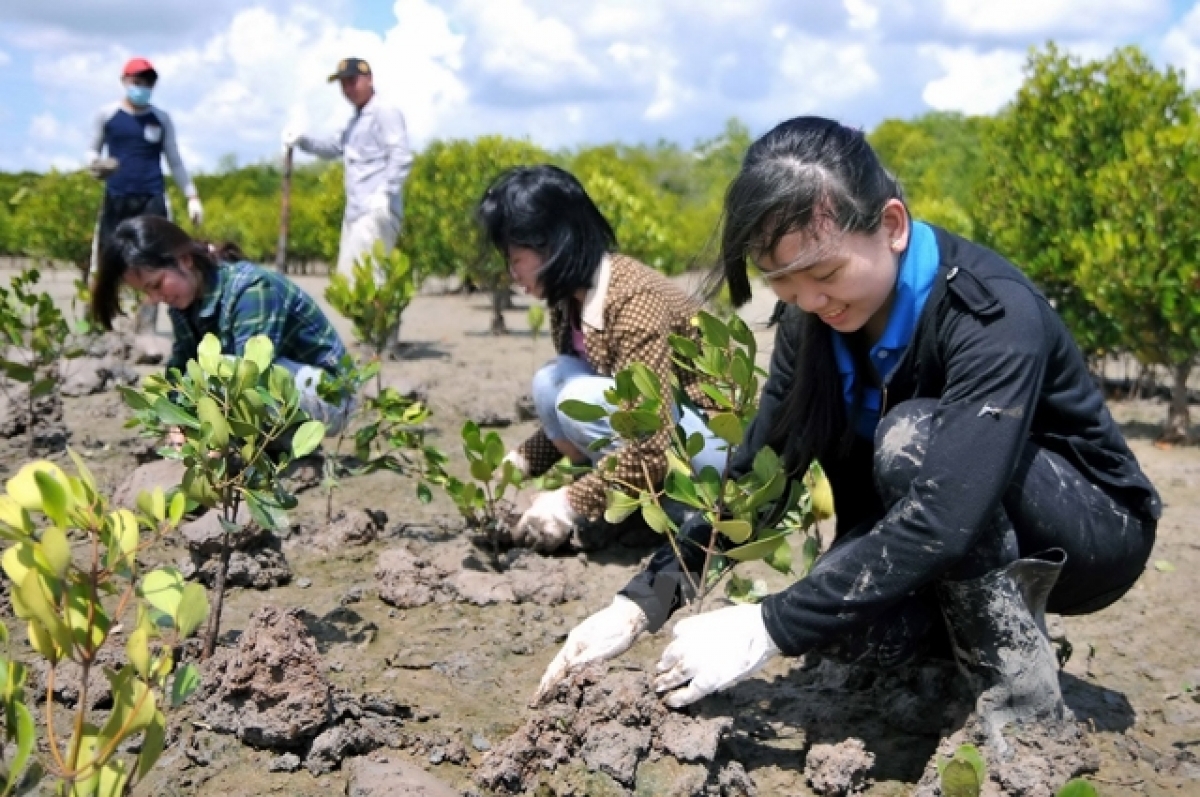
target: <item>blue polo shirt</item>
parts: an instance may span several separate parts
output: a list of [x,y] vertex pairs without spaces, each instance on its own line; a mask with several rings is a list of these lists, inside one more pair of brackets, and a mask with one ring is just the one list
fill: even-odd
[[[908,247],[900,259],[893,303],[887,325],[879,341],[870,348],[869,359],[881,382],[885,381],[899,363],[915,333],[919,318],[934,284],[939,263],[939,254],[934,232],[926,223],[913,221]],[[833,344],[847,410],[852,410],[858,377],[851,352],[844,335],[834,331]],[[856,423],[856,433],[872,441],[880,419],[881,390],[868,386],[863,391],[862,403]]]

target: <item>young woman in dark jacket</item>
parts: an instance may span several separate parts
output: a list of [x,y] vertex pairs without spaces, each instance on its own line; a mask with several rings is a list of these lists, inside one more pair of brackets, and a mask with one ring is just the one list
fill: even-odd
[[[656,687],[680,707],[747,677],[778,653],[794,657],[810,651],[891,666],[924,654],[947,641],[981,693],[980,706],[1003,707],[1000,720],[1064,716],[1053,652],[1044,634],[1042,611],[1085,615],[1119,599],[1141,575],[1153,544],[1161,502],[1123,439],[1062,320],[1020,270],[990,250],[910,218],[899,188],[860,133],[827,119],[804,117],[783,123],[752,145],[726,197],[721,262],[735,305],[750,298],[747,262],[752,261],[778,296],[776,344],[758,416],[731,467],[735,478],[749,468],[757,448],[769,443],[796,475],[819,459],[830,479],[838,515],[837,540],[809,575],[759,604],[723,608],[682,620],[659,663]],[[680,562],[665,548],[610,606],[577,626],[543,678],[539,698],[579,665],[620,655],[643,630],[657,630],[689,597],[681,568],[699,571],[704,558],[695,544]],[[694,522],[684,532],[706,544],[712,529]]]

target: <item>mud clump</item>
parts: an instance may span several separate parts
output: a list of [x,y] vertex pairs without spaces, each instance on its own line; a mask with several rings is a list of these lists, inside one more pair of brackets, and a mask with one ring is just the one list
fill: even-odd
[[139,466],[120,483],[113,494],[112,502],[114,506],[133,510],[137,508],[137,496],[144,491],[151,491],[158,487],[166,492],[181,485],[186,469],[183,461],[167,459],[156,459]]
[[344,511],[322,531],[313,537],[308,547],[324,553],[333,553],[346,548],[366,545],[374,541],[386,527],[388,519],[386,513],[368,510],[349,509]]
[[560,685],[549,701],[515,733],[486,754],[475,778],[479,786],[509,794],[533,791],[547,795],[593,793],[598,787],[597,777],[604,781],[604,793],[622,794],[645,793],[689,795],[755,795],[755,786],[737,763],[719,764],[716,753],[721,739],[733,726],[730,717],[696,718],[668,710],[655,695],[647,673],[631,671],[606,672],[602,666],[588,667]]
[[862,740],[851,738],[837,744],[817,744],[812,746],[806,758],[805,777],[816,793],[830,797],[844,797],[862,793],[871,783],[867,776],[874,764],[874,755],[867,752]]
[[914,794],[918,797],[939,797],[941,793],[936,762],[951,758],[961,744],[973,744],[979,749],[986,763],[988,780],[983,793],[1000,797],[1052,797],[1056,789],[1070,779],[1099,770],[1100,756],[1080,724],[1071,719],[1005,727],[1003,734],[1004,749],[999,749],[977,717],[973,715],[962,729],[942,740],[933,759],[929,762]]
[[[280,538],[250,521],[248,515],[239,514],[237,531],[230,534],[231,551],[226,579],[226,585],[263,590],[289,583],[292,578],[292,571],[283,553]],[[186,578],[195,579],[210,587],[214,585],[220,565],[220,554],[224,532],[218,511],[212,510],[184,525],[180,531],[188,549],[189,559],[181,563],[181,571]]]
[[478,560],[468,557],[456,566],[451,562],[427,560],[402,547],[382,551],[375,572],[381,600],[402,610],[432,603],[462,602],[482,606],[498,603],[532,603],[544,606],[554,606],[579,597],[583,565],[576,560],[545,558],[525,549],[513,549],[501,558],[503,570],[499,572],[486,569]]
[[204,666],[204,684],[199,698],[202,714],[214,733],[233,735],[247,745],[296,754],[311,774],[319,776],[339,768],[346,757],[367,753],[399,740],[404,719],[412,715],[408,707],[388,697],[377,695],[357,696],[332,686],[325,675],[325,666],[314,639],[305,626],[302,610],[284,610],[267,606],[255,612],[235,649],[221,648]]
[[9,439],[27,436],[32,423],[34,446],[41,449],[58,450],[65,446],[70,434],[64,422],[62,396],[56,392],[34,398],[32,408],[32,421],[29,400],[29,386],[4,380],[0,390],[0,438]]
[[59,368],[61,381],[60,388],[62,394],[71,397],[78,397],[91,395],[111,389],[118,385],[135,385],[140,377],[121,360],[111,356],[102,357],[79,357],[64,361]]

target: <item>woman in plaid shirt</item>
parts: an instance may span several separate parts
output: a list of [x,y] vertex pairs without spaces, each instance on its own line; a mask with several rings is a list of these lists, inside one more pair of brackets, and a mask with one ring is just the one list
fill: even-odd
[[316,387],[324,374],[335,374],[346,351],[336,331],[312,298],[283,276],[247,262],[235,246],[228,245],[220,251],[191,237],[167,219],[147,216],[122,221],[105,244],[92,290],[92,316],[104,328],[111,329],[113,318],[121,312],[118,300],[122,284],[168,305],[175,339],[167,370],[182,369],[196,357],[198,344],[210,332],[219,339],[224,354],[240,355],[251,336],[265,335],[274,343],[276,362],[292,373],[301,392],[301,407],[335,434],[345,422],[347,405],[329,405],[318,397]]
[[489,242],[508,263],[512,279],[530,295],[548,302],[557,357],[537,372],[533,381],[533,397],[541,428],[507,457],[525,476],[539,476],[565,456],[577,465],[599,466],[569,486],[539,495],[517,524],[513,542],[547,552],[561,547],[582,519],[596,520],[603,516],[610,479],[631,483],[660,482],[667,473],[667,432],[636,443],[616,443],[592,452],[591,443],[614,436],[606,418],[595,422],[577,422],[557,410],[560,403],[570,399],[605,405],[604,393],[614,385],[612,376],[637,361],[651,368],[665,385],[678,384],[690,399],[690,406],[672,408],[687,433],[700,432],[708,442],[694,462],[724,468],[725,452],[696,412],[714,408],[692,374],[673,365],[669,336],[698,336],[690,322],[699,307],[690,297],[659,273],[633,259],[616,253],[616,239],[611,227],[576,178],[555,166],[516,167],[500,175],[484,194],[476,213]]

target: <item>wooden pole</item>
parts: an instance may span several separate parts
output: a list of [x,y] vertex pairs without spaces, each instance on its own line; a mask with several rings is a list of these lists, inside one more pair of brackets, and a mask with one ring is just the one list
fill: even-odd
[[278,272],[286,274],[287,266],[287,248],[289,235],[292,168],[293,164],[293,147],[289,146],[284,150],[281,192],[281,215],[279,233],[275,258],[275,266]]

